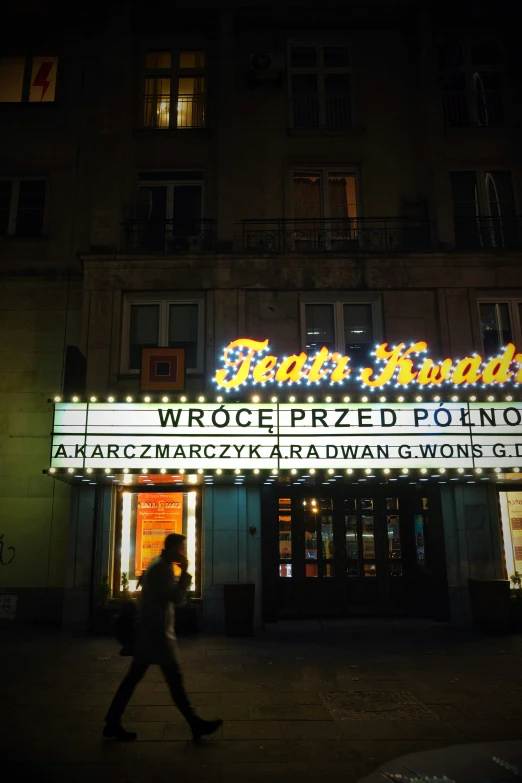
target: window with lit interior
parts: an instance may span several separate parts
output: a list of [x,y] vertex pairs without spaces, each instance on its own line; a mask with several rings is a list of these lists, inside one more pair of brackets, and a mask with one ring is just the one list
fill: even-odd
[[145,56],[145,65],[142,125],[147,128],[164,129],[172,128],[181,129],[202,128],[205,124],[205,52],[201,50],[176,48],[171,50],[148,51]]

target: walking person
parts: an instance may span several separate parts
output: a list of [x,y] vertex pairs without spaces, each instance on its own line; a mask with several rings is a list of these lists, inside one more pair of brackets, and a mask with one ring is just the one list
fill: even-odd
[[[106,716],[103,737],[124,741],[135,740],[138,734],[124,729],[120,721],[137,685],[142,679],[151,663],[159,665],[168,684],[173,701],[189,724],[194,739],[214,733],[222,723],[221,719],[209,721],[197,716],[186,694],[180,669],[174,626],[174,604],[179,604],[193,579],[187,572],[188,563],[185,553],[185,535],[170,534],[166,537],[162,554],[152,560],[141,578],[142,590],[138,598],[137,620],[134,638],[134,656],[129,671],[117,690]],[[179,565],[182,572],[178,582],[174,581],[173,563]]]

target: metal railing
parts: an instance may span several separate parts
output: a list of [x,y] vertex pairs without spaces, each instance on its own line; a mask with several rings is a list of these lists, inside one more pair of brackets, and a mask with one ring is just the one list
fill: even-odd
[[453,127],[464,126],[495,127],[504,125],[504,111],[502,93],[497,90],[444,90],[443,96],[444,125]]
[[463,217],[455,216],[454,221],[455,243],[456,249],[478,251],[482,250],[503,251],[518,250],[522,249],[522,216],[486,217],[482,216],[470,217]]
[[150,219],[148,220],[130,220],[127,225],[127,252],[146,252],[161,253],[194,252],[209,251],[213,246],[213,234],[214,220],[208,219],[195,220],[190,224],[179,225],[176,220],[159,221]]
[[242,247],[244,251],[263,253],[314,252],[344,253],[361,252],[410,252],[431,250],[429,220],[394,217],[376,217],[374,218],[318,219],[296,219],[292,220],[266,219],[246,219],[241,221],[242,233]]
[[323,127],[352,127],[351,97],[350,93],[293,93],[292,98],[292,113],[293,127],[298,128]]
[[164,95],[144,95],[143,100],[143,126],[147,128],[204,128],[205,114],[204,95],[185,95],[177,97],[176,113],[173,117],[171,113],[171,97],[169,93]]

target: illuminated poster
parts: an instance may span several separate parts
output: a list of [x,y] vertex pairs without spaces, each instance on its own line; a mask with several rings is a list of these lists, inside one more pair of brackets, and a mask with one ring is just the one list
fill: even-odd
[[136,533],[136,575],[145,570],[152,559],[161,553],[166,535],[173,533],[182,533],[183,513],[183,493],[137,493]]
[[509,522],[513,552],[514,570],[522,573],[522,493],[514,492],[509,492],[507,495]]

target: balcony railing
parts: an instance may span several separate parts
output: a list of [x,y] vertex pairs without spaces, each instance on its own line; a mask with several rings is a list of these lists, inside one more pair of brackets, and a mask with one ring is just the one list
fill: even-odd
[[371,218],[270,220],[266,219],[246,219],[241,221],[242,233],[242,250],[260,253],[319,252],[333,253],[370,252],[410,252],[431,250],[429,223],[427,220],[395,217],[377,217]]
[[205,114],[204,109],[204,95],[185,95],[177,97],[176,116],[171,116],[171,97],[169,93],[164,95],[145,95],[143,99],[143,125],[147,128],[200,128],[204,127]]
[[127,225],[127,248],[129,252],[146,252],[161,253],[194,252],[209,251],[213,246],[213,231],[214,221],[209,219],[201,219],[188,224],[180,225],[174,220],[159,221],[153,220],[130,220]]
[[500,251],[522,250],[522,216],[485,217],[481,216],[474,217],[454,217],[455,247],[460,250],[477,251],[483,250]]
[[453,127],[462,126],[473,126],[489,127],[502,126],[504,122],[504,112],[502,94],[499,90],[446,90],[443,94],[444,125]]
[[327,127],[333,128],[338,127],[348,127],[352,126],[351,97],[349,93],[329,93],[324,94],[306,93],[292,94],[293,122],[293,127],[298,128]]

